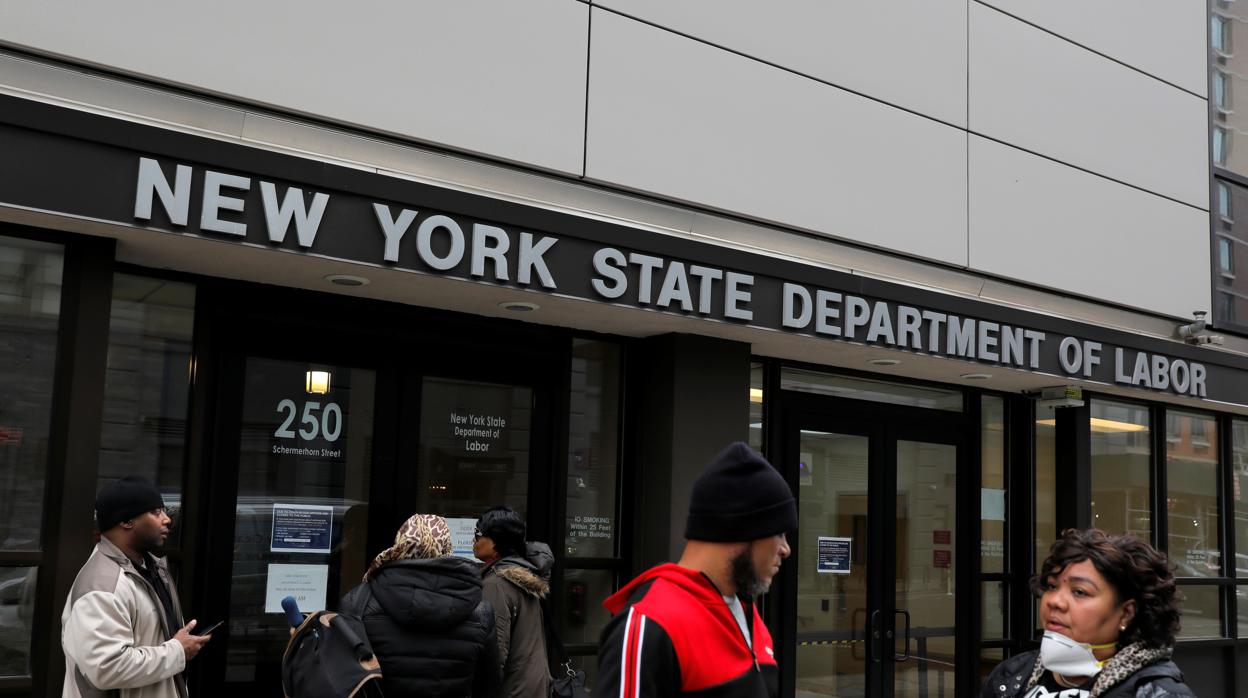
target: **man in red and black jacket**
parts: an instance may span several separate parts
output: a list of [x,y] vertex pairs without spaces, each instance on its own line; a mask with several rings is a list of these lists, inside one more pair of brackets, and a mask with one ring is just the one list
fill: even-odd
[[767,591],[784,558],[791,554],[785,533],[797,529],[795,498],[782,476],[760,455],[743,443],[734,443],[717,456],[694,482],[685,532],[686,545],[679,563],[661,565],[646,571],[603,603],[614,616],[601,635],[596,696],[603,698],[665,697],[693,694],[710,698],[775,698],[778,694],[778,673],[771,636],[754,606],[754,599]]

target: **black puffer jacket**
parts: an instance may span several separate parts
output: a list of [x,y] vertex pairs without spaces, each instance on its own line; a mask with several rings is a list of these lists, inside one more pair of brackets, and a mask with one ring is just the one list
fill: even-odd
[[[1100,694],[1098,698],[1195,698],[1195,694],[1184,682],[1183,675],[1173,661],[1162,659],[1134,670]],[[1027,684],[1035,672],[1039,651],[1032,651],[1009,658],[996,667],[985,682],[981,691],[981,698],[1023,698],[1028,692]]]
[[403,697],[438,698],[495,698],[501,685],[493,609],[483,597],[479,566],[465,558],[446,557],[423,560],[404,560],[389,562],[380,567],[372,580],[351,591],[343,600],[342,612],[362,618],[371,644],[382,667],[384,694],[389,698]]

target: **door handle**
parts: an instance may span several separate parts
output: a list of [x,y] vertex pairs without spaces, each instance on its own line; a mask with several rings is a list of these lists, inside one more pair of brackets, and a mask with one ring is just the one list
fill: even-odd
[[911,615],[907,609],[896,609],[894,612],[894,619],[897,614],[902,614],[905,620],[904,631],[904,653],[900,655],[893,653],[893,662],[904,662],[911,658],[909,651],[909,645],[911,638]]
[[[857,626],[857,620],[860,616],[866,619],[867,613],[865,608],[855,608],[851,614],[851,639],[850,652],[853,659],[859,661],[866,661],[870,652],[869,646],[870,640],[869,639],[870,628],[865,624],[862,626]],[[861,627],[863,631],[862,635],[858,635],[857,630]],[[857,650],[862,649],[861,657]]]
[[872,661],[876,663],[881,663],[882,653],[878,645],[881,635],[881,631],[879,625],[879,619],[882,612],[877,609],[871,613],[868,631],[869,635],[869,651]]

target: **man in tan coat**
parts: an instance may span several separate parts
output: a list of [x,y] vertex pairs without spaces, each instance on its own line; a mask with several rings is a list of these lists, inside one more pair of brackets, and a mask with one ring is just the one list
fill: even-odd
[[483,595],[493,608],[499,651],[499,668],[503,678],[501,698],[530,698],[548,696],[551,678],[546,648],[542,601],[548,595],[553,556],[548,545],[526,541],[526,526],[518,513],[504,505],[486,511],[479,519],[474,537],[474,555],[483,562]]
[[62,615],[62,644],[67,663],[62,698],[186,698],[187,692],[182,672],[211,636],[192,636],[195,620],[183,626],[178,595],[164,560],[150,554],[164,544],[171,523],[161,496],[152,484],[141,477],[128,477],[106,485],[97,496],[95,510],[101,540],[77,576]]

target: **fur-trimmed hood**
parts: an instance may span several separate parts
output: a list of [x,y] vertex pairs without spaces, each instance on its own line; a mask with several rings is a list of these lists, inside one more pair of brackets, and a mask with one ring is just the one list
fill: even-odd
[[499,559],[484,569],[486,574],[492,572],[501,578],[506,580],[524,592],[539,599],[545,599],[549,593],[549,583],[554,560],[553,555],[548,545],[537,542],[527,542],[525,556],[510,556]]

